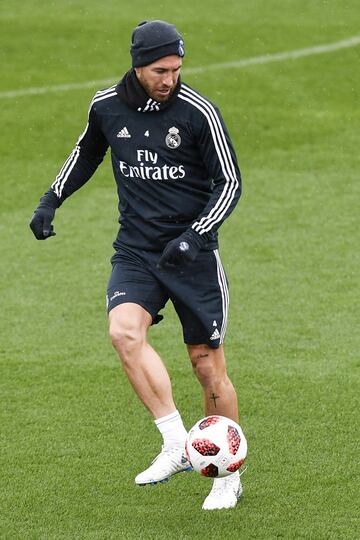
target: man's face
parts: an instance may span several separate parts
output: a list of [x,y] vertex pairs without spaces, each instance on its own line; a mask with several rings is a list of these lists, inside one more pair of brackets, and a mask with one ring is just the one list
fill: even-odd
[[172,94],[175,88],[179,78],[182,61],[181,57],[176,55],[172,55],[160,59],[153,63],[147,66],[134,68],[139,81],[145,90],[149,97],[159,102],[166,102]]

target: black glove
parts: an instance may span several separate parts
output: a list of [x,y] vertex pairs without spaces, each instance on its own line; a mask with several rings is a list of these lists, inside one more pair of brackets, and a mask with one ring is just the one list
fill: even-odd
[[190,228],[178,237],[167,244],[158,263],[159,268],[164,268],[165,265],[182,266],[189,264],[195,260],[201,248],[205,246],[208,240],[206,236],[201,236],[196,232]]
[[43,240],[56,235],[52,223],[55,215],[55,211],[59,206],[59,200],[53,191],[49,190],[40,200],[40,204],[36,209],[30,223],[30,227],[33,233],[38,240]]

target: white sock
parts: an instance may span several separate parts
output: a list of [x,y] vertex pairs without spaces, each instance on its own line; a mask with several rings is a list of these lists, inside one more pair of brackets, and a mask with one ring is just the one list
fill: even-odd
[[172,413],[163,417],[156,419],[155,422],[156,425],[163,437],[164,445],[169,446],[181,446],[184,444],[187,434],[187,432],[183,424],[182,419],[178,410],[177,410]]

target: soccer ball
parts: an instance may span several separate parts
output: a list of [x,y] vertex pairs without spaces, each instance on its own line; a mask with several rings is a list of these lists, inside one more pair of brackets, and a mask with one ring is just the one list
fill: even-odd
[[243,463],[247,453],[247,441],[240,426],[234,421],[228,418],[217,415],[211,415],[198,421],[188,433],[185,446],[187,457],[194,470],[207,477],[225,477],[237,471]]

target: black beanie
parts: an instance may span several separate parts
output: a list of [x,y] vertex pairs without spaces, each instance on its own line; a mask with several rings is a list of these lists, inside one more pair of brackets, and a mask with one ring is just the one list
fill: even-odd
[[164,21],[158,20],[141,22],[134,30],[132,34],[131,45],[132,67],[138,67],[148,65],[163,57],[171,55],[176,55],[183,57],[185,53],[184,48],[184,42],[181,35],[177,31],[175,26]]

